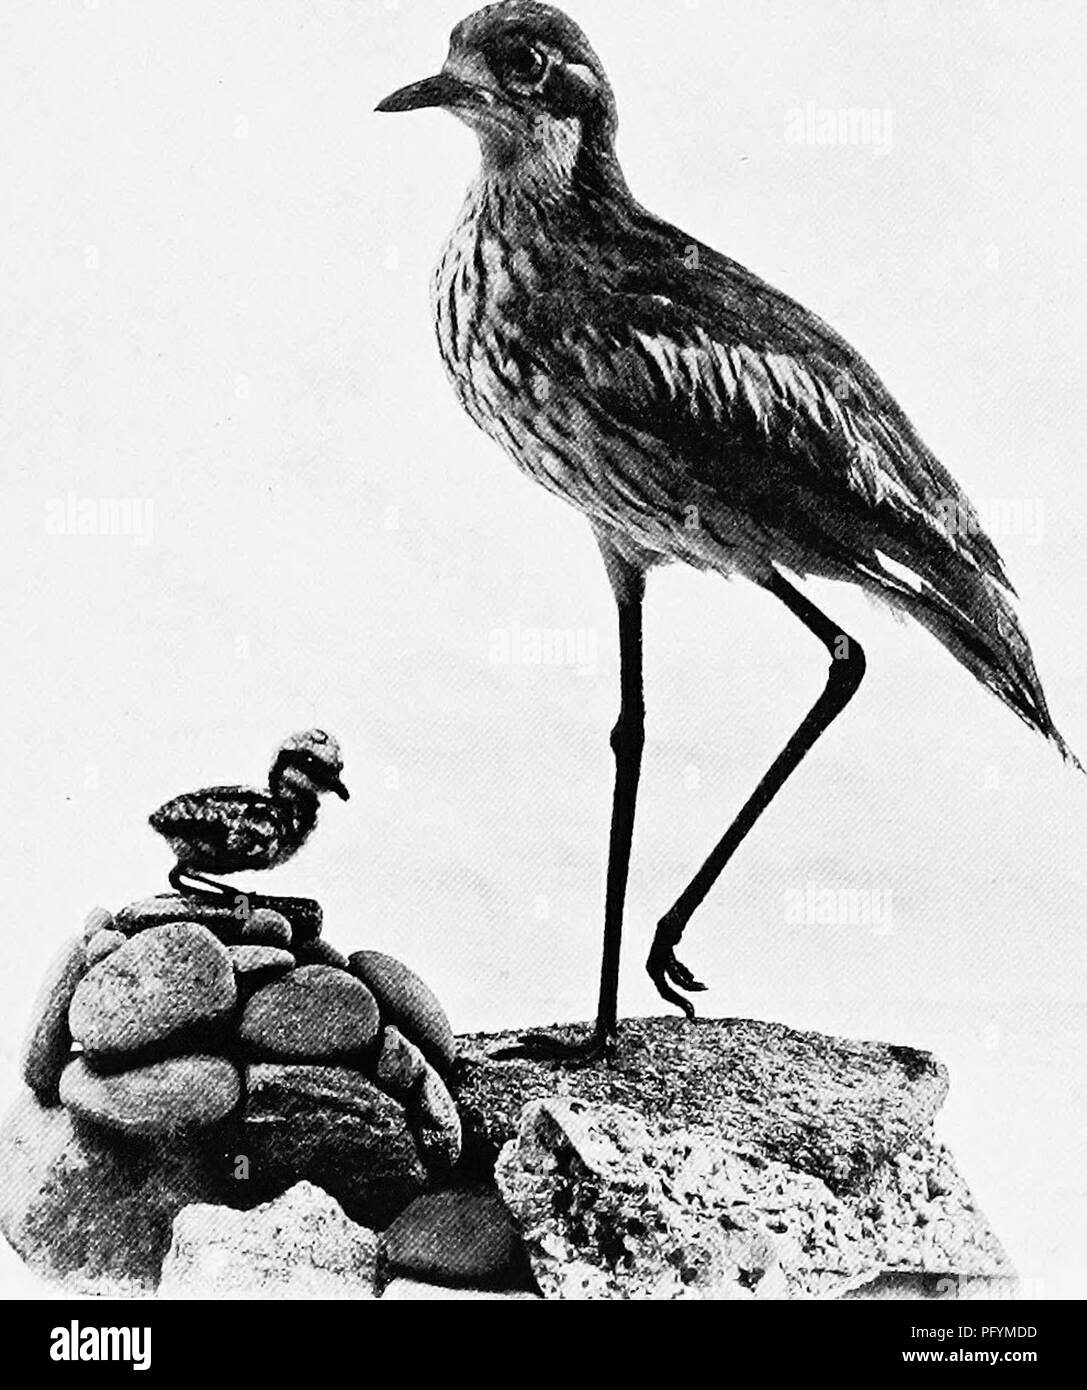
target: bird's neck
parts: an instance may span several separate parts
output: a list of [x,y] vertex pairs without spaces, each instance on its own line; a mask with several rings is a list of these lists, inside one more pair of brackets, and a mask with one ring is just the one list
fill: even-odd
[[307,785],[301,785],[290,772],[277,762],[269,780],[269,788],[273,798],[287,816],[295,836],[304,837],[313,829],[318,815],[319,801],[317,793]]
[[318,814],[319,804],[318,797],[313,793],[296,788],[287,787],[280,789],[276,795],[289,820],[294,836],[299,839],[305,838],[315,826]]
[[479,177],[473,191],[477,200],[503,220],[507,212],[521,219],[528,217],[543,225],[631,199],[618,161],[609,146],[584,144],[578,122],[551,122],[544,138],[511,152],[484,148]]

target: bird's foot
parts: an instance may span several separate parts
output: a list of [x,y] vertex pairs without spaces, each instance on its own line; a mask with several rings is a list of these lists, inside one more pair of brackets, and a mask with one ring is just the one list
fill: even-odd
[[181,895],[219,902],[225,899],[233,900],[238,896],[237,889],[223,883],[201,876],[183,868],[179,864],[167,875],[171,887]]
[[570,1066],[587,1066],[602,1062],[610,1066],[616,1061],[618,1043],[616,1033],[594,1030],[587,1040],[569,1041],[550,1034],[536,1032],[523,1034],[517,1044],[491,1052],[489,1056],[495,1060],[527,1060],[557,1063]]
[[707,988],[676,956],[674,949],[682,933],[662,923],[659,927],[647,963],[647,970],[660,996],[667,1002],[681,1009],[690,1021],[696,1018],[694,1006],[684,994],[704,992]]

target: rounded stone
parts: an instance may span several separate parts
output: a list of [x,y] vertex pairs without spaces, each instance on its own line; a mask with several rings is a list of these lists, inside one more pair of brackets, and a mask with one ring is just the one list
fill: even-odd
[[242,944],[260,944],[289,949],[292,939],[292,929],[290,921],[282,914],[269,908],[257,908],[242,922],[239,935]]
[[327,965],[345,971],[349,970],[348,958],[335,947],[321,937],[300,946],[298,950],[298,959],[301,964],[314,964]]
[[429,1066],[420,1050],[410,1042],[394,1026],[388,1025],[383,1031],[374,1070],[374,1079],[387,1093],[402,1101],[406,1100],[413,1094]]
[[87,966],[83,938],[77,936],[71,939],[52,961],[41,984],[33,1006],[21,1056],[21,1073],[26,1084],[46,1103],[56,1103],[58,1083],[71,1048],[68,1016],[70,1004]]
[[457,1106],[445,1084],[435,1069],[427,1064],[421,1081],[406,1106],[410,1126],[420,1153],[430,1173],[440,1177],[453,1169],[459,1160],[462,1152],[462,1127]]
[[0,1121],[0,1230],[32,1271],[66,1291],[116,1299],[153,1295],[163,1257],[170,1245],[172,1221],[180,1209],[194,1202],[223,1201],[223,1191],[238,1185],[203,1131],[120,1141],[115,1133],[84,1122],[62,1105],[46,1106],[25,1089]]
[[233,1111],[241,1098],[239,1071],[228,1061],[217,1057],[197,1056],[177,1058],[103,1076],[94,1072],[83,1058],[76,1058],[65,1068],[60,1081],[61,1102],[84,1120],[123,1134],[151,1136],[177,1133],[189,1129],[204,1128],[221,1120]]
[[242,923],[261,909],[269,909],[284,917],[290,923],[292,944],[319,936],[322,917],[320,905],[312,899],[286,898],[239,894],[210,897],[169,893],[142,899],[120,909],[116,914],[116,927],[129,936],[157,927],[183,921],[205,925],[224,941],[237,944],[241,938]]
[[359,951],[349,957],[351,972],[370,989],[377,1000],[385,1022],[394,1024],[408,1039],[418,1045],[430,1062],[444,1075],[449,1071],[456,1056],[456,1042],[446,1013],[431,989],[406,966],[391,956],[375,951]]
[[86,916],[82,930],[83,940],[89,942],[100,930],[116,930],[116,925],[114,917],[107,909],[100,907],[95,907]]
[[226,949],[210,931],[196,924],[176,923],[149,929],[130,939],[87,972],[75,991],[69,1012],[70,1032],[89,1054],[107,1059],[139,1054],[173,1043],[193,1039],[226,1020],[234,1009],[237,997],[233,965]]
[[380,1023],[377,1004],[369,990],[352,976],[327,965],[302,966],[259,990],[246,1004],[239,1033],[253,1055],[282,1061],[310,1061],[359,1060],[372,1048]]
[[295,957],[288,951],[268,945],[247,944],[229,947],[228,951],[235,970],[239,987],[261,987],[294,968],[296,964]]
[[428,1178],[401,1105],[354,1067],[262,1062],[246,1068],[246,1098],[241,1109],[239,1131],[230,1152],[247,1155],[251,1163],[246,1191],[257,1198],[272,1196],[302,1179],[313,1183],[335,1197],[353,1221],[381,1230],[427,1187]]
[[120,947],[124,945],[127,939],[123,933],[110,929],[103,929],[94,934],[86,943],[86,960],[88,968],[95,965]]
[[528,1257],[512,1218],[496,1192],[451,1191],[420,1196],[387,1228],[382,1241],[385,1263],[390,1273],[428,1282],[493,1289],[523,1289],[529,1286]]

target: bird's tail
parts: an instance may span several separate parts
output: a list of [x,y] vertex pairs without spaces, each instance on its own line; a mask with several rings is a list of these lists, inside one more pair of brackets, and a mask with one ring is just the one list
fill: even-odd
[[953,585],[948,585],[946,574],[938,589],[927,586],[922,593],[901,596],[900,601],[968,670],[1032,728],[1041,733],[1057,747],[1064,760],[1081,771],[1085,769],[1053,722],[1028,642],[1016,612],[1003,586],[984,571],[956,568]]

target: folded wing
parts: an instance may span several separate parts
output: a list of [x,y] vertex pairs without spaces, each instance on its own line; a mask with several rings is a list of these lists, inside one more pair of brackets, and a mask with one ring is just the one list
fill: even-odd
[[575,285],[538,296],[531,307],[529,343],[535,366],[619,430],[633,432],[651,446],[641,453],[646,497],[670,497],[679,511],[695,507],[710,534],[720,519],[744,518],[744,531],[768,564],[850,580],[886,598],[927,626],[969,670],[1029,724],[1066,749],[1049,715],[1026,638],[1010,601],[1012,592],[1003,563],[969,499],[929,450],[869,365],[815,316],[709,248],[699,248],[697,270],[670,256],[661,269],[618,277],[609,294]]

